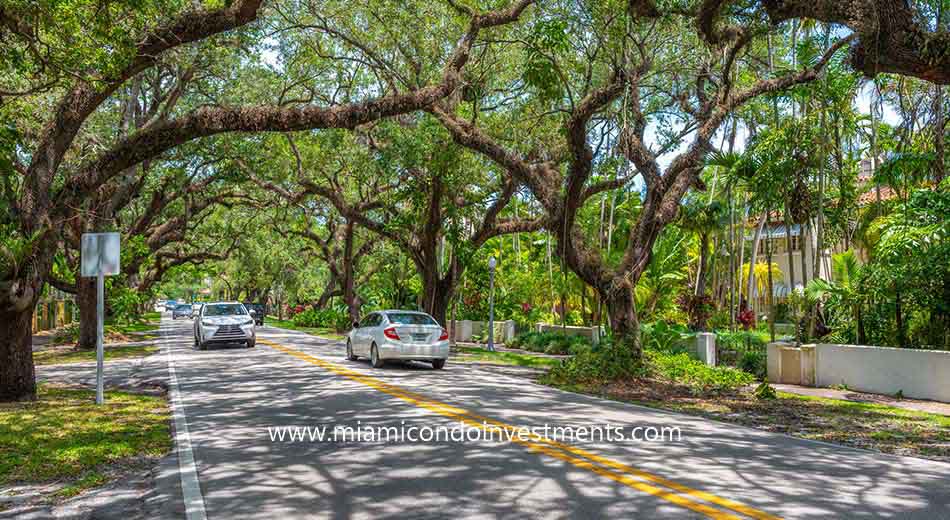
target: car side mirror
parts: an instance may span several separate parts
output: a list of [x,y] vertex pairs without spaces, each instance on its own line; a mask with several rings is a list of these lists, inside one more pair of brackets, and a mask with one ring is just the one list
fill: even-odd
[[352,325],[354,329],[359,328],[359,323],[358,321],[354,321],[352,324]]

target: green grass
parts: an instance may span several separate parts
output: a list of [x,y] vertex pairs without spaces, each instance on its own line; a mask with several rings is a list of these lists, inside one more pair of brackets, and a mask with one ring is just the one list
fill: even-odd
[[129,323],[124,322],[118,323],[111,320],[106,320],[104,327],[106,333],[110,332],[119,334],[128,335],[132,333],[149,332],[158,328],[160,324],[161,314],[157,312],[149,312],[144,314],[138,319]]
[[[45,365],[88,362],[96,360],[96,350],[81,350],[52,348],[48,350],[34,352],[33,356],[35,365]],[[159,350],[157,346],[121,346],[111,347],[107,345],[104,348],[104,357],[105,361],[130,358],[145,357]]]
[[459,361],[463,362],[470,361],[481,362],[537,368],[551,368],[560,364],[561,360],[556,358],[537,356],[510,352],[498,351],[493,352],[482,348],[474,347],[456,347],[453,349],[461,355],[451,359],[454,361]]
[[302,327],[295,325],[292,320],[279,320],[275,317],[271,316],[267,316],[264,324],[276,327],[308,333],[332,340],[342,340],[346,337],[344,335],[328,328],[316,327]]
[[[150,312],[133,321],[117,323],[112,320],[107,320],[104,324],[104,336],[106,342],[148,340],[157,338],[158,334],[151,334],[159,328],[161,316],[158,312]],[[79,336],[79,325],[78,321],[55,330],[52,337],[52,344],[77,343]]]
[[792,399],[813,403],[839,415],[859,416],[863,415],[876,415],[894,420],[931,423],[936,427],[945,429],[948,441],[950,441],[950,416],[905,409],[882,404],[834,399],[814,396],[806,396],[782,392],[777,392],[780,399]]
[[67,485],[57,492],[57,496],[68,497],[104,483],[109,479],[103,473],[104,465],[118,463],[140,457],[159,457],[169,452],[172,446],[169,422],[169,409],[165,398],[121,392],[106,392],[104,406],[95,405],[95,392],[91,390],[68,389],[41,384],[38,389],[38,401],[0,404],[0,485],[57,481],[66,481]]
[[79,494],[86,490],[102,486],[109,481],[109,477],[96,470],[90,470],[80,478],[65,486],[54,493],[55,497],[63,499],[70,498]]

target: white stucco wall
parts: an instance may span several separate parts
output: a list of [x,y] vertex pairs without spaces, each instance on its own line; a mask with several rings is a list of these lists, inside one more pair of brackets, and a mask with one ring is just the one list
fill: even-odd
[[[457,320],[455,327],[455,341],[470,342],[473,335],[487,335],[487,323],[482,321],[461,320]],[[516,323],[511,319],[506,321],[495,321],[494,341],[504,343],[514,338],[516,334]]]
[[564,326],[555,324],[536,323],[536,332],[553,332],[562,333],[566,335],[577,335],[590,338],[593,344],[598,344],[599,340],[603,333],[599,327]]
[[902,390],[904,397],[950,402],[950,351],[938,351],[832,344],[817,344],[815,359],[816,386],[823,387],[845,384],[849,389],[865,392],[892,395]]

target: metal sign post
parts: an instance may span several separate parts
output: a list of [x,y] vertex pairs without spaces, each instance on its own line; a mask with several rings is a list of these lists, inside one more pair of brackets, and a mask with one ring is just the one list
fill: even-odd
[[81,277],[97,277],[97,361],[96,404],[104,404],[104,385],[103,380],[104,358],[104,277],[108,275],[114,275],[119,274],[120,260],[120,233],[84,233],[81,239]]
[[488,335],[488,339],[487,350],[491,351],[495,351],[494,340],[494,278],[495,274],[496,260],[493,255],[489,260],[490,288],[490,301],[489,312]]

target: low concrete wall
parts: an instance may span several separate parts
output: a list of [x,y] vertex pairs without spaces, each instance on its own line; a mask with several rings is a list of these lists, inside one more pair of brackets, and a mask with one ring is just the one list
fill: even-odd
[[950,402],[950,352],[882,347],[833,344],[804,345],[796,347],[789,343],[770,343],[767,352],[768,380],[772,382],[824,387],[842,385],[856,391],[888,395],[893,395],[900,391],[905,397]]
[[598,344],[600,339],[603,334],[599,327],[562,326],[562,325],[538,323],[536,326],[536,332],[553,332],[560,333],[571,336],[575,335],[589,338],[592,344]]
[[865,392],[892,395],[901,392],[907,397],[950,402],[950,351],[936,351],[882,347],[832,344],[819,344],[816,353],[816,382],[818,386],[846,385],[850,389]]
[[[487,341],[487,322],[482,321],[462,320],[455,321],[455,341],[470,342],[475,334],[482,337],[482,341]],[[516,327],[515,321],[510,320],[494,322],[494,341],[498,343],[506,343],[515,337]],[[451,328],[451,321],[449,324]]]

